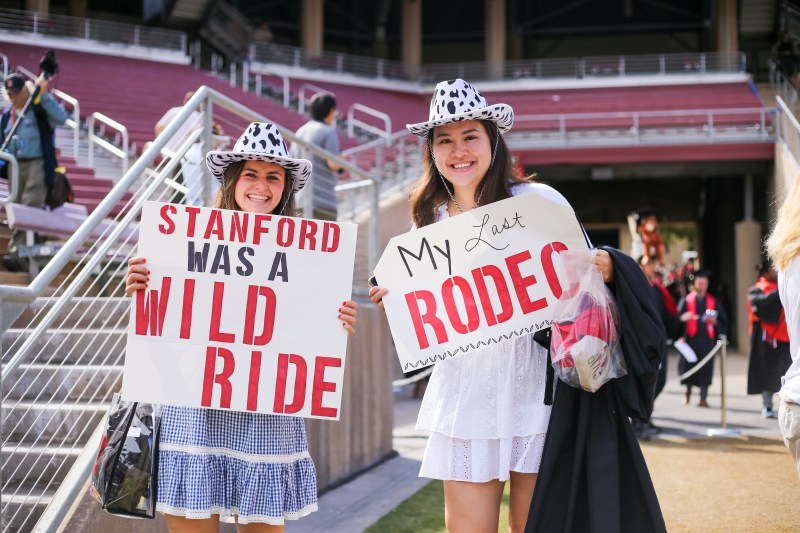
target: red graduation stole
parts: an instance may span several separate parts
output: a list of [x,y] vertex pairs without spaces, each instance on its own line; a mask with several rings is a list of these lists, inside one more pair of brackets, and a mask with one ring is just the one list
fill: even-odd
[[[697,313],[696,299],[697,295],[695,291],[691,291],[686,298],[686,306],[688,311],[696,315]],[[690,338],[696,336],[698,329],[698,319],[687,321],[687,332]],[[710,294],[706,294],[706,310],[716,310],[716,303],[714,298]],[[707,321],[706,326],[709,338],[714,339],[715,337],[715,329],[714,325]]]

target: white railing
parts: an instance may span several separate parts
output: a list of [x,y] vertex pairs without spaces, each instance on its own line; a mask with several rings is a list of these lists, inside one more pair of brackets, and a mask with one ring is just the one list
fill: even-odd
[[[390,116],[371,107],[356,103],[350,106],[347,115],[347,125],[348,137],[355,137],[355,127],[358,127],[375,135],[384,139],[388,145],[392,136],[392,126]],[[357,111],[381,120],[384,126],[382,129],[354,117]]]
[[[51,89],[51,93],[53,97],[60,101],[66,110],[71,109],[70,115],[65,124],[73,130],[73,153],[77,162],[78,155],[80,120],[80,108],[79,101],[75,98],[59,89]],[[34,81],[38,78],[35,74],[24,67],[18,65],[17,71]]]
[[[0,286],[2,332],[7,334],[3,352],[2,380],[3,384],[2,434],[3,464],[0,469],[3,499],[0,503],[0,530],[30,531],[44,505],[48,504],[33,531],[56,531],[76,500],[80,498],[95,458],[97,428],[115,390],[120,386],[129,300],[123,297],[126,260],[134,253],[139,213],[144,200],[179,201],[177,191],[168,180],[181,173],[183,155],[199,141],[208,150],[211,141],[213,105],[244,121],[267,121],[263,116],[206,87],[201,87],[76,231],[71,236],[28,287]],[[360,249],[367,257],[356,274],[360,287],[377,260],[380,233],[376,182],[369,173],[333,154],[298,139],[291,131],[278,127],[287,141],[300,144],[313,155],[338,162],[359,182],[358,188],[373,196],[371,207],[363,220],[368,229],[369,250]],[[160,157],[164,146],[172,139],[192,113],[203,112],[202,130],[195,130],[176,152],[175,157]],[[19,331],[8,328],[65,268],[66,278],[41,304],[41,309],[24,320],[31,326]],[[119,202],[130,192],[130,198],[121,209]],[[90,237],[100,228],[105,228],[99,238]],[[105,218],[116,209],[119,214],[111,220]]]
[[4,151],[0,151],[0,161],[4,161],[7,168],[7,186],[0,188],[0,193],[6,193],[4,194],[0,194],[0,204],[4,205],[7,204],[13,200],[17,194],[19,187],[19,167],[16,157]]
[[522,115],[515,117],[515,130],[508,135],[509,146],[515,149],[529,149],[553,147],[677,144],[727,142],[766,142],[774,140],[774,129],[771,118],[773,111],[766,108],[751,108],[747,109],[716,109],[568,114],[536,115]]
[[9,9],[0,9],[0,32],[27,33],[37,37],[46,37],[69,38],[111,44],[119,44],[178,52],[185,55],[187,50],[187,38],[185,32],[116,22],[59,15]]
[[797,164],[800,166],[800,124],[792,110],[780,96],[776,97],[777,104],[775,121],[776,139],[782,145],[792,154]]
[[[112,155],[121,159],[121,168],[122,172],[120,176],[124,174],[129,168],[129,137],[127,128],[120,123],[98,112],[93,112],[88,121],[87,127],[88,133],[88,167],[94,167],[94,150],[96,145],[111,153]],[[100,124],[103,130],[107,127],[115,131],[115,138],[118,142],[119,146],[110,142],[95,132],[95,125]]]
[[741,52],[723,53],[690,53],[543,59],[508,60],[499,65],[483,61],[434,64],[423,65],[417,78],[408,76],[402,63],[361,56],[329,52],[313,54],[301,48],[269,43],[255,43],[250,48],[249,57],[251,62],[330,72],[377,79],[394,79],[430,83],[459,77],[474,81],[498,79],[546,79],[569,78],[579,79],[640,76],[645,75],[658,76],[719,73],[744,73],[746,69],[745,55]]

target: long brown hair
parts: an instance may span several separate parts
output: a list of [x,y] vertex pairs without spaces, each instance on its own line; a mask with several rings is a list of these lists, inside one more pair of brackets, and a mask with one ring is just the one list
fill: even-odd
[[[217,196],[213,207],[222,209],[243,210],[235,201],[235,188],[246,161],[239,161],[230,164],[225,169],[223,173],[223,183],[218,191]],[[273,214],[281,214],[285,216],[296,216],[295,201],[292,174],[284,168],[285,177],[284,186],[280,201],[273,212]],[[279,209],[286,203],[285,209],[282,214]]]
[[[487,120],[477,120],[484,126],[489,138],[490,146],[494,147],[496,142],[497,150],[493,164],[476,188],[476,203],[480,195],[479,205],[485,205],[511,197],[511,187],[515,184],[523,181],[518,175],[517,171],[513,164],[510,152],[503,138],[499,133],[494,123]],[[435,221],[435,207],[446,204],[450,197],[435,165],[431,152],[431,143],[434,127],[428,133],[427,144],[423,149],[423,174],[417,182],[411,194],[411,206],[412,220],[417,227],[429,225]]]

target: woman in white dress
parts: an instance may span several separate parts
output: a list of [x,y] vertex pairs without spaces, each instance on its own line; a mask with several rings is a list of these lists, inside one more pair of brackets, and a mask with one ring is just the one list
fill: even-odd
[[[547,351],[527,335],[438,363],[434,369],[420,409],[417,427],[431,432],[419,476],[444,480],[445,516],[448,531],[497,532],[504,482],[511,482],[509,524],[511,532],[520,532],[524,529],[540,463],[550,414],[550,407],[544,404]],[[411,132],[426,139],[429,149],[424,151],[423,173],[411,197],[413,222],[416,227],[428,225],[477,207],[522,194],[539,194],[550,200],[569,206],[567,200],[553,188],[518,177],[502,135],[513,125],[513,110],[506,104],[489,105],[476,89],[460,78],[439,83],[434,92],[428,122],[407,126]],[[608,252],[599,251],[595,261],[606,282],[614,275]],[[374,286],[370,291],[371,299],[380,306],[388,289]]]

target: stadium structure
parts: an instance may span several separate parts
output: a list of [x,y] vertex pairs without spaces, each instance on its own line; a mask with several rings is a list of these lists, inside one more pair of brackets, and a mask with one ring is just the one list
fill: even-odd
[[[248,122],[267,119],[279,125],[288,141],[307,119],[303,113],[312,94],[325,90],[337,98],[342,154],[314,153],[338,161],[346,170],[336,185],[339,218],[360,226],[353,297],[366,301],[366,280],[389,237],[409,230],[408,195],[419,173],[420,145],[404,125],[426,119],[431,91],[438,81],[460,77],[474,84],[489,101],[512,104],[517,118],[507,141],[522,172],[554,187],[570,201],[593,241],[629,251],[636,246],[627,217],[645,206],[655,211],[668,246],[666,264],[691,263],[713,271],[712,288],[732,311],[732,343],[747,345],[746,289],[755,281],[764,237],[800,162],[800,126],[797,121],[796,65],[772,51],[783,32],[800,39],[800,7],[790,0],[578,0],[572,1],[474,0],[457,4],[428,0],[274,0],[267,2],[184,0],[118,3],[105,0],[0,2],[0,55],[4,70],[35,78],[43,52],[54,49],[60,67],[51,89],[71,117],[57,132],[57,148],[75,192],[75,203],[48,212],[9,202],[15,175],[0,194],[6,238],[12,230],[29,231],[29,272],[0,272],[3,336],[0,526],[1,531],[110,530],[113,525],[84,491],[103,415],[120,383],[129,305],[122,288],[126,259],[135,253],[138,218],[144,200],[211,203],[210,176],[190,160],[199,152],[233,141]],[[347,356],[364,363],[350,366],[340,424],[308,423],[313,454],[327,458],[318,475],[324,491],[391,455],[392,379],[397,376],[389,333],[382,316],[366,305],[359,318],[365,332],[352,338]],[[154,136],[156,122],[191,91],[195,94],[160,136]],[[190,133],[180,127],[193,111],[202,114],[201,127]]]

